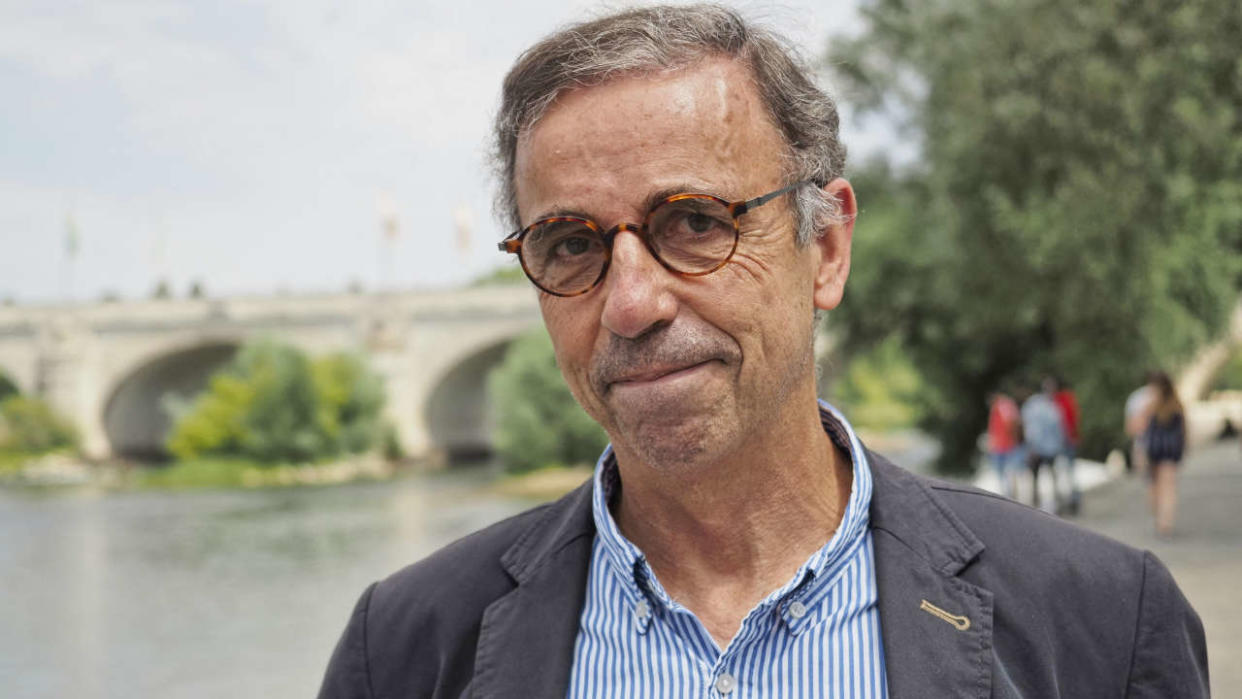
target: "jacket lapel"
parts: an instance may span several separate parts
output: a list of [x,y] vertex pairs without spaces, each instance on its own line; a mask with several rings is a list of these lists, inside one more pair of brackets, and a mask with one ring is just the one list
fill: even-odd
[[891,698],[942,696],[985,698],[992,694],[992,593],[960,579],[957,574],[983,550],[983,545],[948,508],[943,507],[924,483],[875,454],[868,452],[874,483],[871,511],[879,610],[889,692]]
[[584,601],[594,530],[591,508],[591,486],[590,481],[550,507],[544,519],[502,556],[501,563],[517,585],[514,590],[489,605],[481,621],[473,678],[467,696],[481,698],[522,697],[564,697],[567,692],[579,622]]

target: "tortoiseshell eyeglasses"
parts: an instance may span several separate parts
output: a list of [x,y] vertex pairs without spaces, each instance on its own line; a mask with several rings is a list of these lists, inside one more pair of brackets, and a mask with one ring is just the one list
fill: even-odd
[[545,218],[507,236],[498,246],[501,251],[518,255],[525,274],[538,288],[552,295],[567,297],[586,293],[603,281],[609,267],[613,242],[619,232],[628,231],[638,235],[656,260],[669,270],[685,276],[707,275],[723,267],[736,251],[739,237],[739,217],[811,181],[803,180],[750,200],[731,202],[709,194],[677,194],[661,200],[650,209],[641,225],[622,223],[606,230],[590,219],[567,216]]

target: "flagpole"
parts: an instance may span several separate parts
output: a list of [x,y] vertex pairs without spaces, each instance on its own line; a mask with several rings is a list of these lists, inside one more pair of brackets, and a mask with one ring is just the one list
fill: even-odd
[[62,274],[62,285],[61,294],[67,304],[72,304],[74,300],[74,269],[80,245],[79,231],[71,206],[65,218],[65,233],[64,264]]

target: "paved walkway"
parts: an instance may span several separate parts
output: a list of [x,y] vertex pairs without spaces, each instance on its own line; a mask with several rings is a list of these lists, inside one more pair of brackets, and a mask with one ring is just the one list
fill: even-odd
[[1124,477],[1087,493],[1079,523],[1132,545],[1153,551],[1171,570],[1178,583],[1203,620],[1207,636],[1212,695],[1219,699],[1242,696],[1242,560],[1242,450],[1236,440],[1201,447],[1190,453],[1179,475],[1179,506],[1176,532],[1170,540],[1157,539],[1146,502],[1146,481],[1137,477]]

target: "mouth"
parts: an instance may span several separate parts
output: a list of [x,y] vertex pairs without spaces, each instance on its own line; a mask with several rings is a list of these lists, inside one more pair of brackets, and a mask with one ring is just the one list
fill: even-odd
[[669,382],[691,376],[715,360],[706,360],[692,364],[651,368],[638,372],[634,372],[608,382],[608,388],[634,388]]

